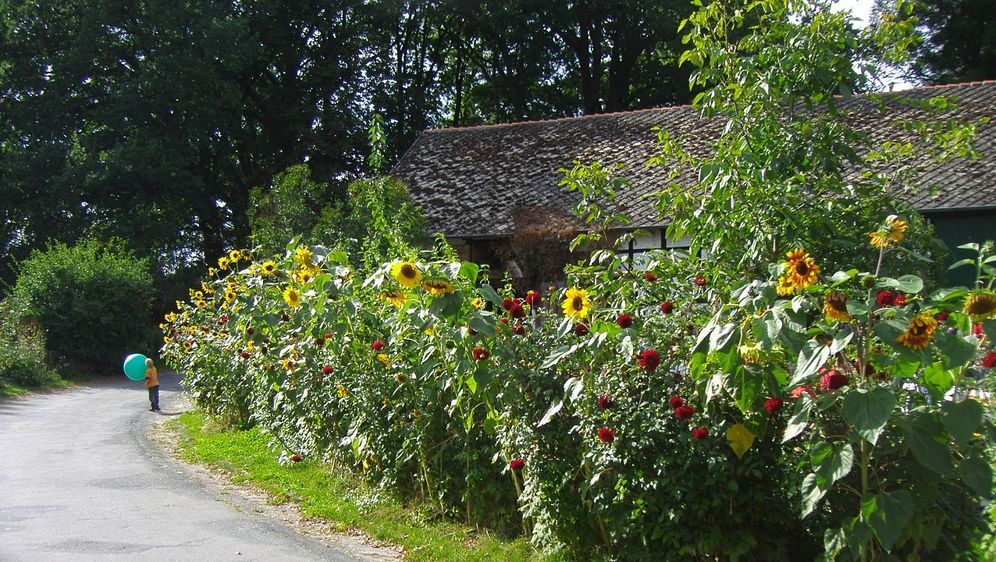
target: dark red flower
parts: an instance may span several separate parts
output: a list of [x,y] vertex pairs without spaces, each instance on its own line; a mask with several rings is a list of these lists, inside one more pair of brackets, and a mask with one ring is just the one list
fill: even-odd
[[706,285],[707,281],[706,277],[703,275],[699,274],[694,277],[693,281],[696,286],[701,286],[699,287]]
[[807,393],[813,398],[815,398],[815,392],[812,386],[808,384],[794,388],[791,392],[789,396],[793,399],[797,399],[801,397],[803,393]]
[[694,428],[691,431],[693,438],[697,440],[703,440],[709,437],[709,433],[708,429],[704,427],[700,427]]
[[676,408],[674,408],[673,412],[676,418],[680,420],[685,420],[689,419],[694,415],[695,411],[693,407],[689,405],[683,405]]
[[645,370],[651,372],[655,370],[659,366],[661,359],[660,355],[655,349],[645,349],[638,354],[638,365]]
[[581,323],[575,324],[574,331],[575,335],[581,337],[588,335],[590,330],[587,324]]
[[526,314],[524,308],[520,303],[514,302],[508,310],[510,317],[518,319],[525,317]]
[[764,406],[765,410],[770,414],[773,414],[779,411],[783,406],[783,400],[780,398],[774,397],[776,398],[769,398],[765,401]]
[[531,307],[536,307],[540,305],[542,301],[542,297],[540,292],[533,290],[527,292],[525,299],[526,303]]
[[598,430],[598,438],[604,443],[611,443],[614,441],[615,435],[614,431],[611,428],[603,427]]
[[282,312],[281,315],[281,321],[286,322],[290,321],[290,317],[286,312]]
[[478,333],[478,331],[471,327],[468,327],[468,334],[472,336],[477,335]]
[[520,458],[510,460],[509,465],[510,469],[514,471],[519,471],[523,469],[525,464],[524,460]]
[[225,324],[229,321],[229,317],[228,316],[223,314],[219,319],[218,323],[221,324]]
[[504,317],[500,317],[502,318],[499,318],[499,322],[507,325],[509,321],[508,318]]
[[942,322],[946,322],[950,314],[948,311],[941,311],[936,314],[935,315],[935,319],[939,322],[944,323]]
[[669,400],[669,404],[672,409],[678,408],[684,405],[684,400],[680,397],[676,396],[672,396]]
[[657,276],[652,272],[651,271],[648,271],[644,272],[644,277],[646,281],[650,282],[654,282],[657,280]]
[[525,326],[520,322],[516,322],[512,328],[512,333],[516,335],[525,335],[526,331]]
[[251,327],[247,327],[245,331],[247,335],[248,334],[251,335],[254,333],[254,329]]
[[896,307],[901,307],[906,305],[906,295],[902,294],[898,294],[894,299],[892,304]]
[[985,333],[981,322],[975,324],[972,329],[972,333],[979,339],[981,340],[985,338]]
[[511,298],[504,298],[502,302],[502,308],[507,311],[510,310],[510,309],[515,302],[515,300]]
[[894,304],[896,296],[892,291],[884,290],[879,292],[876,296],[876,303],[881,307],[887,306],[891,306]]
[[633,325],[633,318],[631,314],[627,313],[621,313],[617,318],[616,322],[621,328],[626,329]]
[[244,359],[249,359],[251,356],[249,352],[245,351],[241,352],[241,357]]
[[331,332],[327,332],[322,336],[327,340],[328,340],[332,339],[333,335]]
[[486,359],[491,355],[488,349],[481,347],[475,347],[472,351],[473,358],[478,361]]
[[383,349],[385,346],[385,342],[382,340],[378,339],[371,343],[371,349],[375,351],[379,351]]
[[820,378],[820,388],[821,392],[833,391],[845,386],[849,383],[849,378],[845,375],[834,370],[829,370]]
[[596,399],[597,404],[600,409],[605,410],[613,406],[611,399],[608,395],[599,395]]
[[323,374],[327,375],[331,374],[333,370],[332,366],[328,365],[327,365],[322,368],[322,370]]
[[291,456],[291,460],[296,463],[300,462],[302,461],[302,457],[298,454],[295,454]]
[[318,336],[315,341],[316,341],[316,345],[320,346],[324,345],[326,340],[323,336]]
[[986,354],[982,360],[982,366],[986,369],[991,369],[996,367],[996,352],[991,351]]
[[667,315],[673,313],[674,305],[672,301],[665,301],[660,305],[660,309],[663,314]]

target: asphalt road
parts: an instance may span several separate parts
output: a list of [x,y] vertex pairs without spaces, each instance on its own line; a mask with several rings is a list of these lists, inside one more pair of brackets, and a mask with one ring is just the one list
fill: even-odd
[[0,401],[0,561],[117,560],[354,560],[351,555],[301,535],[281,521],[247,510],[241,511],[219,497],[219,493],[164,454],[148,435],[155,416],[176,414],[179,376],[163,373],[161,379],[161,414],[151,413],[144,384],[118,379],[54,392]]

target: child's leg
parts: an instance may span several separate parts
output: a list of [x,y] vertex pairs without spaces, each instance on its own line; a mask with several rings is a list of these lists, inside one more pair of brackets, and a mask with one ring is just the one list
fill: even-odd
[[153,392],[152,406],[155,411],[160,411],[159,398],[159,386],[157,385],[152,388]]

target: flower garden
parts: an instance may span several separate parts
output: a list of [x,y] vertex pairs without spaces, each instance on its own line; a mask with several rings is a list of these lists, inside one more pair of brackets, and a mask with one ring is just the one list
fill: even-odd
[[438,515],[528,538],[541,549],[581,558],[756,559],[928,560],[970,557],[991,525],[986,506],[992,492],[992,374],[996,364],[996,300],[992,248],[975,246],[978,287],[929,288],[918,276],[882,274],[906,236],[907,223],[891,216],[867,240],[879,256],[877,271],[825,271],[820,256],[795,247],[761,279],[745,279],[707,261],[660,252],[638,269],[608,250],[566,270],[567,286],[515,294],[508,284],[493,285],[479,265],[459,261],[443,242],[433,251],[403,253],[388,263],[359,268],[344,251],[293,241],[283,256],[257,256],[243,249],[227,254],[164,322],[163,358],[182,373],[196,405],[231,424],[258,426],[271,436],[284,463],[320,462],[361,472],[369,482],[430,503]]

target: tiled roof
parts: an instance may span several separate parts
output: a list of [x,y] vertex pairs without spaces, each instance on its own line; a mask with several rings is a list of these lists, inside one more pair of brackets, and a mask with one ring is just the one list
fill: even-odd
[[[629,180],[633,187],[618,195],[619,210],[631,216],[634,226],[653,226],[667,223],[658,217],[651,198],[667,179],[666,169],[646,167],[646,162],[657,150],[653,126],[660,126],[675,136],[684,136],[686,148],[701,154],[720,133],[722,121],[702,119],[690,105],[539,121],[470,127],[426,130],[401,159],[391,173],[409,184],[414,200],[423,207],[430,229],[451,236],[492,236],[510,234],[517,206],[547,205],[569,211],[578,197],[557,185],[564,175],[557,170],[571,166],[576,161],[623,165],[618,173]],[[970,207],[996,207],[996,121],[978,126],[975,146],[980,155],[974,160],[954,159],[942,164],[932,164],[920,178],[916,194],[908,201],[923,212]],[[901,140],[906,135],[896,121],[926,117],[924,111],[895,101],[903,98],[924,99],[940,95],[955,97],[957,109],[944,115],[945,119],[974,120],[984,116],[996,117],[996,81],[913,89],[888,95],[884,111],[861,95],[845,103],[854,108],[854,124],[876,141]]]

